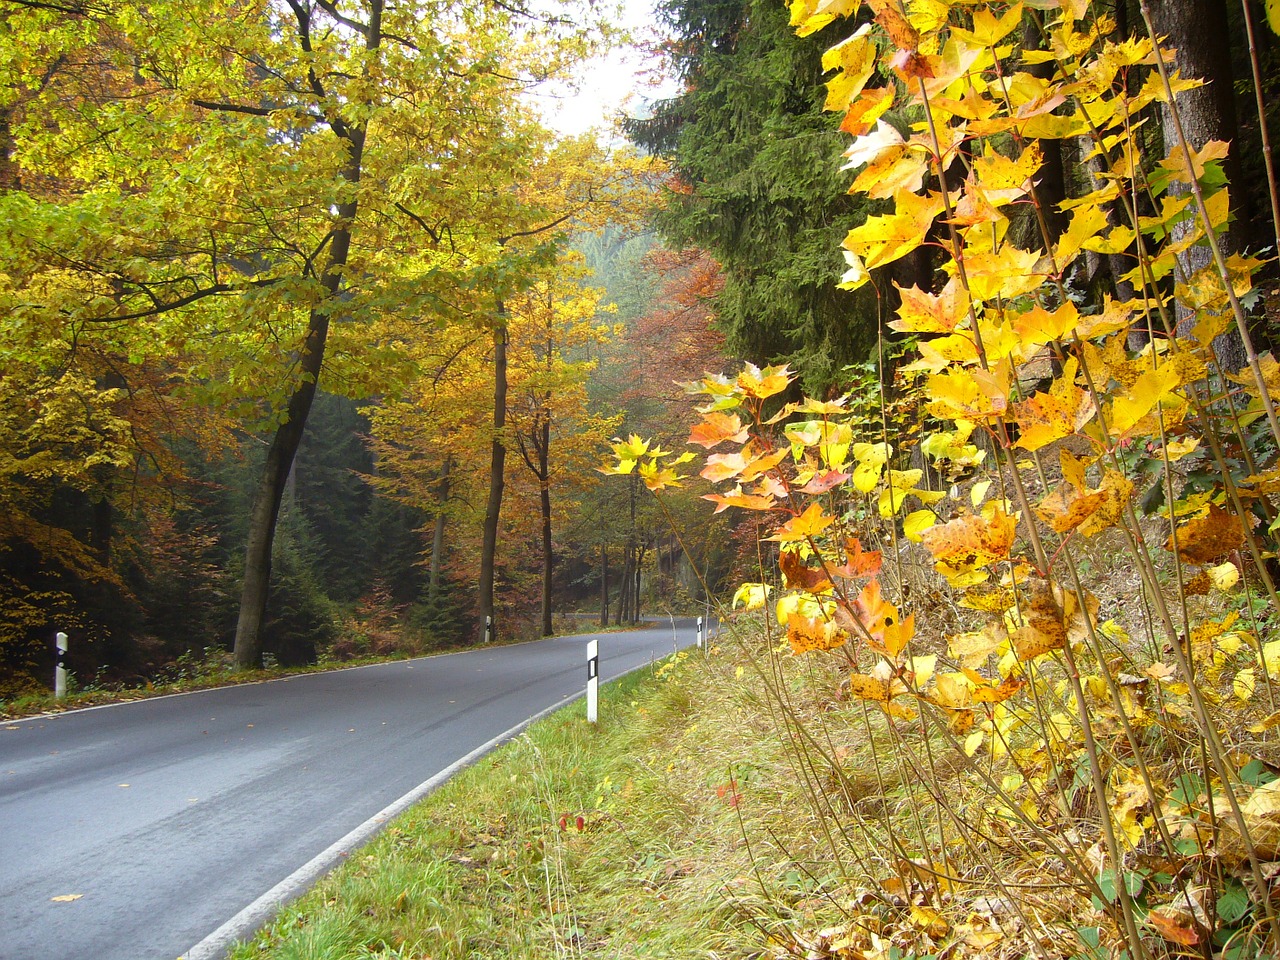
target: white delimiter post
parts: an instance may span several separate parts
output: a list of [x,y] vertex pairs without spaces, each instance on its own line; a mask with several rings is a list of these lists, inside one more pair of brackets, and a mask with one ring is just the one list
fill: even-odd
[[699,649],[705,649],[705,644],[704,621],[704,616],[699,616],[697,619],[697,645]]
[[68,635],[64,632],[57,632],[56,638],[55,697],[60,699],[66,696],[66,686],[67,674],[65,666],[65,659],[68,648]]
[[598,712],[598,681],[599,667],[598,640],[590,640],[587,645],[588,668],[587,673],[587,721],[593,723],[597,722]]

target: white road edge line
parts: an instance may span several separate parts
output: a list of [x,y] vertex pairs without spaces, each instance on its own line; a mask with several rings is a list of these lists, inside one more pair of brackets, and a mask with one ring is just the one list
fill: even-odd
[[[368,842],[393,819],[455,775],[498,747],[515,738],[529,726],[584,696],[584,690],[564,698],[476,748],[394,802],[350,832],[251,903],[178,958],[178,960],[222,960],[234,943],[244,939],[271,920],[287,904],[300,896],[352,852]],[[610,682],[653,664],[654,659],[612,678]]]

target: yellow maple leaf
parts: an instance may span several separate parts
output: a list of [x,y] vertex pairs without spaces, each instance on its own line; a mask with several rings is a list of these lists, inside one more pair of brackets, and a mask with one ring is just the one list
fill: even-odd
[[951,333],[968,317],[969,303],[957,278],[952,277],[937,295],[915,287],[905,288],[897,287],[900,299],[897,319],[889,322],[889,326],[895,330],[908,333]]
[[940,419],[955,419],[978,420],[1000,415],[1006,410],[1009,378],[1007,366],[990,371],[962,368],[950,368],[927,380],[927,395],[931,398],[926,405],[927,412]]
[[842,245],[860,259],[864,267],[869,270],[901,258],[922,244],[934,220],[943,209],[941,194],[934,192],[921,196],[901,189],[894,197],[895,209],[889,214],[868,217],[862,225],[849,231]]
[[773,541],[786,543],[791,542],[803,542],[827,529],[836,519],[825,513],[820,503],[814,502],[801,514],[794,517],[782,526],[777,533],[766,539]]
[[[866,84],[874,71],[876,62],[876,47],[870,35],[870,24],[864,24],[852,36],[830,48],[823,54],[822,63],[824,71],[838,70],[837,75],[826,83],[828,92],[823,109],[830,111],[845,111],[855,99],[861,95]],[[859,0],[851,0],[856,7]]]
[[1016,444],[1025,449],[1034,451],[1053,441],[1075,434],[1093,417],[1097,409],[1091,395],[1074,383],[1077,361],[1072,357],[1066,365],[1062,376],[1055,381],[1048,392],[1038,392],[1026,401],[1013,404],[1012,413],[1021,430]]
[[1180,384],[1179,373],[1173,365],[1166,364],[1156,368],[1149,368],[1124,392],[1115,396],[1111,404],[1108,428],[1112,437],[1121,437],[1128,433],[1161,403],[1175,398],[1173,392]]

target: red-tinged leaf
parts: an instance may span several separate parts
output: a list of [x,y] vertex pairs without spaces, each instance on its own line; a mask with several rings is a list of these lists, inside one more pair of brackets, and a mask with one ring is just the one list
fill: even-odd
[[745,443],[749,437],[749,430],[743,427],[739,416],[713,411],[704,415],[703,421],[697,424],[692,428],[689,441],[709,449],[726,440],[738,443]]
[[817,475],[804,486],[800,488],[800,492],[814,496],[823,494],[851,479],[850,474],[832,470],[828,470]]
[[788,587],[797,588],[814,593],[832,588],[831,578],[827,571],[806,566],[801,558],[798,550],[782,550],[779,557],[779,566]]
[[773,497],[767,496],[750,495],[739,492],[727,495],[711,494],[701,497],[717,504],[715,512],[717,514],[731,507],[739,507],[745,509],[759,511],[767,511],[773,509],[776,503]]

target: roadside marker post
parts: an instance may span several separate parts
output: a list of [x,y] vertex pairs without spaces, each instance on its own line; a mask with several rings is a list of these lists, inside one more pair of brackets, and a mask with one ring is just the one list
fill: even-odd
[[705,651],[706,646],[705,642],[704,621],[704,617],[700,615],[697,619],[697,645],[700,649]]
[[68,635],[64,632],[57,632],[55,636],[55,697],[60,700],[66,696],[67,673],[65,663],[68,650]]
[[587,721],[596,724],[598,716],[598,706],[599,664],[598,640],[590,640],[587,645]]
[[493,624],[493,617],[486,615],[485,621],[484,636],[483,643],[487,645],[492,642]]

